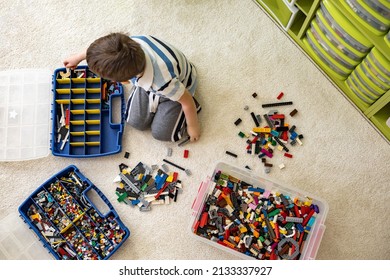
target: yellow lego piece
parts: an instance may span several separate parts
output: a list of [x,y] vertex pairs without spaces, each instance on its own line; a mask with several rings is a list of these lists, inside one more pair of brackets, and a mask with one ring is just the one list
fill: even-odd
[[225,200],[229,206],[234,207],[229,195],[227,195],[223,193],[221,195]]
[[279,145],[278,145],[277,149],[280,151],[284,150],[283,149],[283,147]]
[[286,233],[287,235],[287,230],[283,229],[279,229],[279,231],[280,233],[285,235]]
[[240,232],[243,233],[247,232],[247,228],[245,226],[241,225],[239,227]]
[[169,173],[171,174],[167,177],[166,182],[170,182],[170,184],[173,180],[173,173]]
[[39,220],[40,218],[40,217],[39,213],[37,213],[30,216],[30,218],[34,220],[36,219]]
[[251,131],[258,133],[269,133],[271,132],[271,128],[266,128],[256,127]]
[[312,202],[311,200],[307,200],[309,201],[305,201],[304,204],[306,206],[311,206]]

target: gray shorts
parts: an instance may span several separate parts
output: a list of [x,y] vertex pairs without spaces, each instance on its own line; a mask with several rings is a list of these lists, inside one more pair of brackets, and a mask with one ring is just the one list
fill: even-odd
[[[176,142],[182,138],[186,131],[186,123],[185,116],[180,103],[161,96],[156,100],[156,96],[140,87],[133,87],[133,88],[127,103],[126,118],[127,123],[138,130],[145,130],[151,128],[152,136],[156,139],[162,141],[169,141]],[[154,99],[157,103],[154,110],[151,111],[151,105]],[[194,98],[197,109],[198,113],[201,108],[198,102]]]

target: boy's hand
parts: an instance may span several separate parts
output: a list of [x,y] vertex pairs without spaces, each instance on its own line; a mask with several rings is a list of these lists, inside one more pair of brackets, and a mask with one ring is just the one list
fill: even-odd
[[79,63],[86,58],[86,54],[85,52],[81,52],[83,53],[76,54],[72,56],[69,57],[63,61],[63,63],[66,68],[70,68],[72,69],[76,68]]
[[186,88],[185,91],[181,98],[178,101],[182,106],[183,111],[185,115],[187,124],[187,132],[190,137],[191,142],[196,141],[199,139],[200,135],[200,127],[198,119],[197,114],[195,103],[193,98]]
[[198,122],[196,125],[187,126],[187,132],[190,137],[190,140],[191,142],[199,140],[200,136],[200,127]]

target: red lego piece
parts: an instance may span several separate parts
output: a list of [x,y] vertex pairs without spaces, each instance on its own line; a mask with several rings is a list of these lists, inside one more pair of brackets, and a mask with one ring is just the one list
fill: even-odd
[[271,116],[269,117],[275,120],[276,119],[284,119],[285,117],[285,115],[283,114],[275,114]]
[[281,93],[277,96],[278,101],[279,100],[283,97],[284,93],[283,92],[279,92]]
[[69,125],[70,123],[70,111],[68,107],[66,110],[65,123],[65,125]]
[[287,131],[283,131],[282,134],[281,139],[285,141],[288,141],[288,135]]
[[290,158],[294,157],[293,156],[293,155],[288,153],[284,153],[284,156]]
[[202,228],[207,224],[208,218],[208,213],[206,212],[204,212],[201,217],[199,227]]
[[189,150],[184,150],[184,158],[188,158],[189,154]]
[[309,213],[304,219],[302,223],[302,226],[306,226],[307,223],[312,216],[315,212],[314,209],[311,209],[311,211]]
[[165,182],[164,185],[160,190],[155,196],[156,199],[158,199],[162,192],[164,192],[167,187],[170,183],[169,182]]
[[296,217],[301,218],[301,216],[297,205],[294,204],[294,210]]

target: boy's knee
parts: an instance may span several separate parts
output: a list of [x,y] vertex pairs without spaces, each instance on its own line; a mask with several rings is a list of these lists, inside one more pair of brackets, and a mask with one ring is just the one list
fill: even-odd
[[163,141],[172,141],[172,137],[171,133],[166,133],[168,132],[161,129],[157,129],[152,127],[152,135],[156,140]]
[[141,120],[137,120],[130,118],[127,119],[127,124],[128,124],[134,128],[141,131],[148,130],[146,129],[150,128],[150,123],[139,121]]

